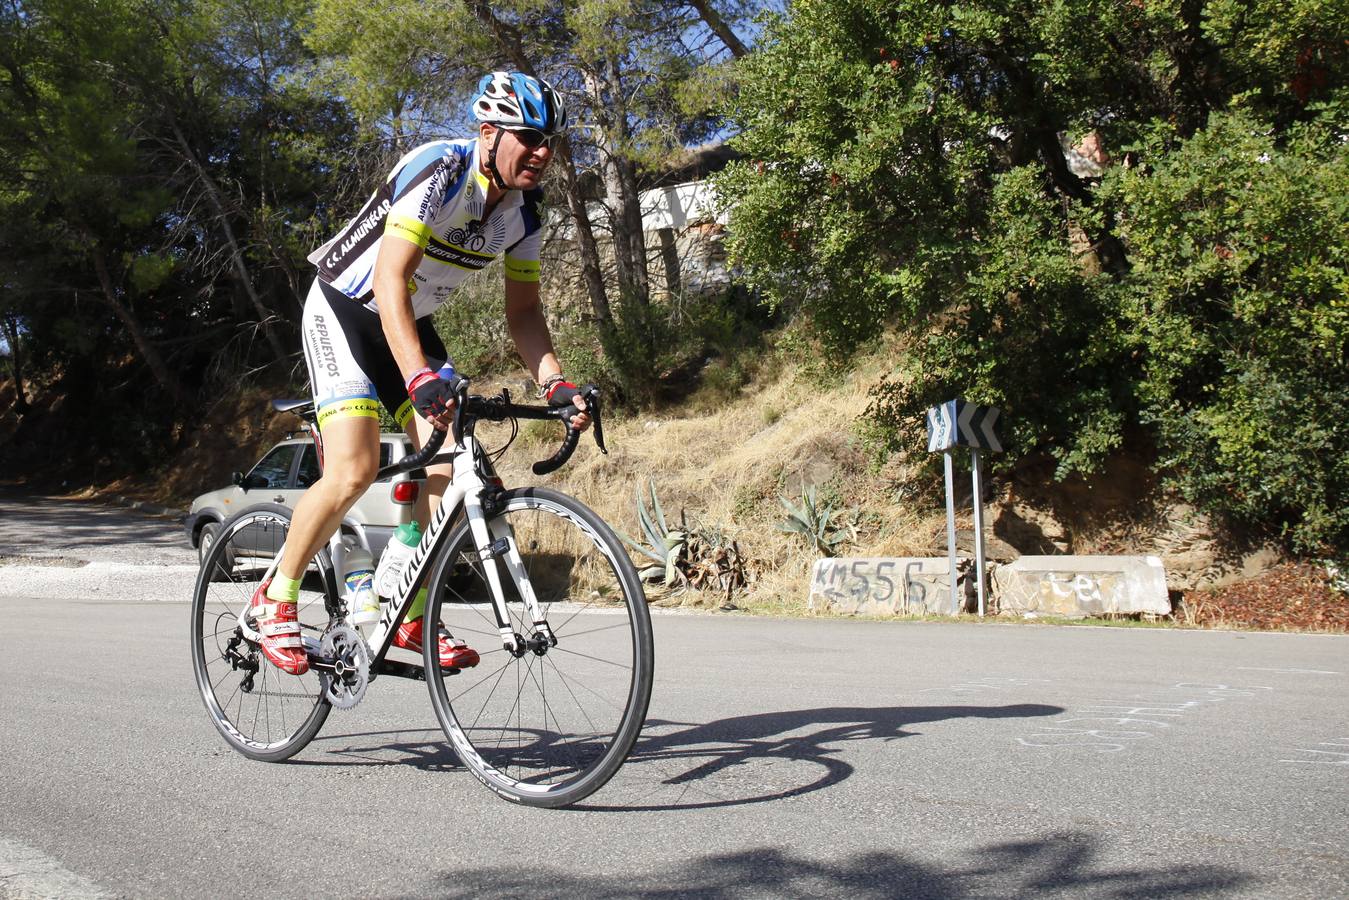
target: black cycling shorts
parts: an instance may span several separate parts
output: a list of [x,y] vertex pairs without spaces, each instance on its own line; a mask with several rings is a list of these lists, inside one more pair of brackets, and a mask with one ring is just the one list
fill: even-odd
[[[303,345],[320,427],[332,419],[351,417],[378,417],[378,403],[382,403],[401,427],[406,428],[414,413],[402,375],[385,339],[378,314],[316,278],[306,300],[301,321]],[[417,334],[428,363],[434,369],[440,367],[449,356],[429,317],[416,320]]]

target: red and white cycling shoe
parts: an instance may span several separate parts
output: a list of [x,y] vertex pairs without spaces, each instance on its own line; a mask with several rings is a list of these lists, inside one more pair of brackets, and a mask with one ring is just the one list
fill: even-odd
[[[463,641],[452,637],[444,627],[440,625],[438,632],[439,661],[442,668],[469,668],[477,665],[480,659],[479,654]],[[402,623],[395,635],[393,645],[419,654],[423,653],[424,626],[422,617],[412,621]]]
[[248,615],[255,617],[257,630],[261,636],[260,646],[266,659],[284,672],[294,675],[304,675],[308,670],[309,666],[301,636],[301,630],[297,615],[296,603],[272,600],[266,597],[266,590],[270,583],[270,579],[261,584],[253,596]]

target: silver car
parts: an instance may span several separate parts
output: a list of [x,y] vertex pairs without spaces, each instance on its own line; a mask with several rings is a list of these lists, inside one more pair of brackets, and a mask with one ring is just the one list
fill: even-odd
[[[188,540],[204,560],[223,523],[232,516],[255,507],[276,504],[292,509],[306,488],[320,477],[320,468],[312,437],[293,436],[278,443],[254,465],[248,473],[234,472],[232,485],[202,494],[193,501],[185,521]],[[373,556],[378,557],[397,526],[411,520],[413,507],[424,482],[424,470],[415,470],[376,481],[358,500],[347,515],[364,527]],[[382,468],[412,453],[411,441],[402,433],[383,433],[381,437],[379,464]]]

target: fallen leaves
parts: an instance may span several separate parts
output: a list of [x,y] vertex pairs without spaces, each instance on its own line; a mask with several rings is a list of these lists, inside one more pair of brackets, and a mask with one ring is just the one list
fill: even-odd
[[1349,632],[1349,596],[1335,590],[1325,569],[1308,563],[1294,563],[1277,567],[1259,577],[1216,589],[1187,591],[1184,595],[1184,621],[1203,627],[1228,627],[1270,630]]

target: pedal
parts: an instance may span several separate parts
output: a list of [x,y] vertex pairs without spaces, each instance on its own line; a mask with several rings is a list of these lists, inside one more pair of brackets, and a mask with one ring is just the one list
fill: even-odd
[[506,555],[509,551],[509,541],[505,538],[499,538],[492,542],[488,549],[484,551],[480,551],[479,556],[482,561],[496,559]]

